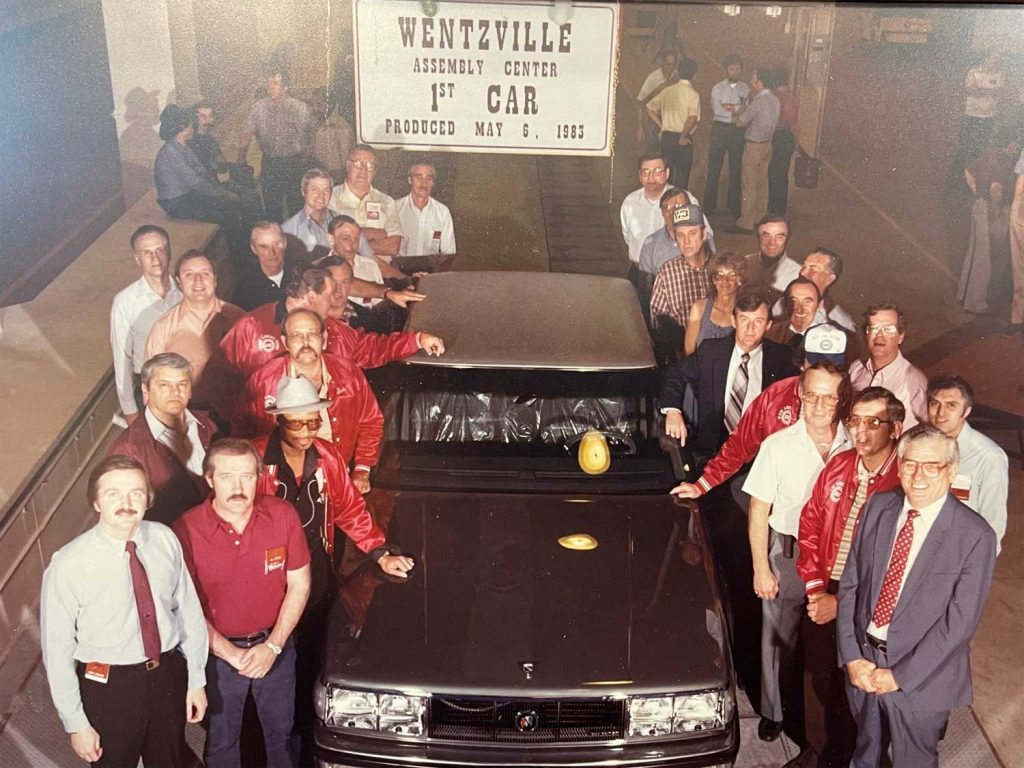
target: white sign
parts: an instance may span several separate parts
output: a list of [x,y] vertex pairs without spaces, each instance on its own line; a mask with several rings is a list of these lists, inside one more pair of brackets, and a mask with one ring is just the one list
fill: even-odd
[[619,13],[617,3],[572,3],[571,19],[559,26],[553,0],[510,0],[506,2],[439,0],[435,16],[426,16],[421,0],[353,0],[356,85],[357,130],[360,140],[378,147],[400,146],[421,150],[431,150],[576,155],[607,155],[611,154]]

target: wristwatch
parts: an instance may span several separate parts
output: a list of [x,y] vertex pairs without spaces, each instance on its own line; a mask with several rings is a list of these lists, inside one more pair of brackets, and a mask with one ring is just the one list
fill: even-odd
[[264,644],[273,652],[275,656],[279,656],[282,652],[282,647],[268,640]]

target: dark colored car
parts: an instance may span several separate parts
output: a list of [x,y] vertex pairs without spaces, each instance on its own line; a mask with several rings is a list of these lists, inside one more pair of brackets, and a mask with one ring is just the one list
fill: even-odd
[[[657,370],[634,290],[626,280],[560,273],[449,273],[427,275],[420,285],[429,298],[414,308],[409,325],[444,337],[448,350],[442,358],[415,357],[384,370],[379,385],[387,428],[370,502],[391,543],[417,560],[408,580],[386,578],[374,564],[351,558],[344,563],[341,608],[332,617],[317,695],[317,754],[321,766],[731,766],[740,742],[725,612],[699,509],[666,494],[684,469],[658,443]],[[589,430],[601,431],[612,457],[604,473],[584,473],[576,453]]]

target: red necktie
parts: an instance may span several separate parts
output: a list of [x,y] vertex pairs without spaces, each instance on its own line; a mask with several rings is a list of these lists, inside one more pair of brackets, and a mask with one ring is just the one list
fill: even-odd
[[901,585],[914,535],[913,520],[921,514],[916,510],[910,509],[905,523],[898,534],[888,567],[872,618],[873,623],[880,628],[889,624],[898,600]]
[[128,553],[134,594],[140,621],[144,650],[147,659],[156,660],[160,658],[162,648],[155,610],[155,605],[147,573],[136,552],[136,542],[128,541],[125,546]]

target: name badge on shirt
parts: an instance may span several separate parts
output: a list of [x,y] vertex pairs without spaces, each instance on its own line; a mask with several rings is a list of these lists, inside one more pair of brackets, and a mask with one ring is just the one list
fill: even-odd
[[286,547],[280,546],[267,549],[265,552],[265,576],[276,570],[280,570],[284,568],[286,559]]
[[434,230],[432,235],[432,239],[436,240],[440,240],[443,233],[439,230]]
[[367,202],[366,207],[366,217],[367,221],[380,222],[382,218],[382,211],[381,204],[377,202]]
[[954,479],[951,488],[951,493],[959,500],[966,503],[970,498],[971,480],[970,476],[963,474],[957,474]]
[[108,683],[110,665],[106,663],[94,662],[88,662],[85,668],[84,677],[89,680],[104,684]]

